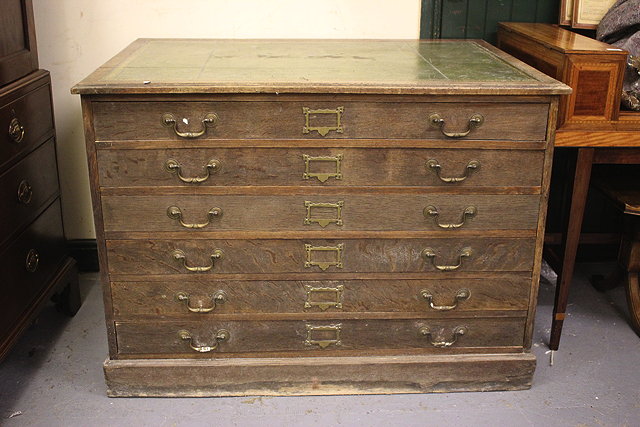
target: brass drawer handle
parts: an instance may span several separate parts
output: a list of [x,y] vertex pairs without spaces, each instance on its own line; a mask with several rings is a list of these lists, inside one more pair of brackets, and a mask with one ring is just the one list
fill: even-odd
[[[344,244],[339,244],[335,247],[317,246],[313,246],[309,244],[305,244],[306,260],[304,267],[309,268],[315,266],[319,267],[320,269],[324,271],[331,266],[335,266],[337,268],[343,268],[342,255],[344,248]],[[312,259],[314,253],[326,253],[331,252],[335,253],[335,259],[329,261],[325,260],[321,261],[316,261]]]
[[[343,309],[342,296],[344,289],[344,285],[339,285],[335,287],[314,287],[309,285],[305,285],[306,295],[306,300],[304,304],[304,308],[319,307],[323,311],[324,311],[331,307],[339,309]],[[313,301],[314,296],[319,296],[320,294],[333,299],[332,301],[328,300],[324,301]]]
[[203,223],[184,223],[182,216],[182,212],[180,208],[176,206],[170,206],[167,210],[167,216],[172,219],[178,221],[182,227],[190,229],[201,229],[209,225],[211,221],[222,216],[222,210],[219,208],[212,208],[208,211],[207,216],[208,220]]
[[462,264],[462,258],[468,257],[473,253],[470,247],[466,247],[461,250],[459,257],[457,265],[438,265],[435,260],[436,256],[435,251],[431,248],[425,248],[422,252],[423,258],[427,259],[431,259],[433,266],[437,269],[441,271],[451,271],[456,270],[460,268]]
[[[344,201],[339,201],[336,203],[314,203],[309,201],[305,201],[305,206],[307,211],[306,216],[304,220],[304,225],[309,225],[313,223],[318,223],[322,228],[326,227],[329,223],[334,223],[338,226],[343,226],[343,221],[341,216],[344,205]],[[315,208],[336,209],[335,218],[316,218],[312,217],[312,210]]]
[[439,348],[444,348],[453,346],[456,342],[459,337],[464,335],[468,332],[468,328],[465,326],[459,326],[455,327],[452,331],[452,338],[449,342],[441,338],[442,337],[433,338],[429,326],[424,326],[419,329],[419,334],[422,336],[431,336],[430,343],[433,346]]
[[[303,155],[303,159],[305,163],[305,171],[303,174],[303,179],[307,180],[311,178],[317,178],[321,182],[326,182],[331,176],[337,180],[342,180],[341,164],[343,157],[342,153],[335,156],[318,156],[314,157],[304,154]],[[335,163],[335,172],[319,173],[321,172],[311,172],[311,162],[331,162]]]
[[442,224],[438,222],[439,212],[435,206],[429,205],[423,209],[423,214],[426,218],[431,217],[433,218],[435,223],[439,228],[446,229],[454,229],[461,228],[465,223],[469,219],[474,217],[477,213],[477,208],[474,206],[469,206],[464,209],[460,222],[456,223],[448,223]]
[[190,184],[198,184],[207,181],[212,174],[219,171],[221,165],[219,161],[215,159],[211,159],[205,166],[206,175],[199,177],[186,177],[182,175],[181,166],[176,160],[172,159],[168,159],[165,163],[165,167],[167,171],[171,173],[175,173],[180,180],[185,183]]
[[25,267],[27,271],[31,273],[35,273],[36,272],[39,265],[40,257],[39,252],[35,249],[31,249],[27,254],[25,262]]
[[33,194],[33,190],[31,186],[28,181],[22,180],[18,186],[17,193],[18,201],[23,204],[26,205],[30,204]]
[[210,265],[206,266],[189,266],[186,258],[186,254],[181,249],[177,249],[172,252],[171,256],[176,260],[180,261],[185,269],[191,272],[206,272],[211,270],[214,268],[216,260],[220,260],[223,256],[223,252],[219,249],[214,250],[214,251],[210,256],[211,261]]
[[459,302],[466,300],[470,298],[470,290],[464,288],[459,290],[455,296],[455,302],[451,305],[435,305],[433,301],[433,295],[430,291],[426,289],[422,289],[419,294],[422,298],[426,300],[431,308],[438,311],[447,311],[455,309],[458,306]]
[[[337,324],[317,326],[306,324],[307,336],[304,344],[308,346],[317,345],[322,349],[326,349],[329,345],[341,346],[341,332],[342,324]],[[333,338],[327,338],[332,334],[333,334]]]
[[[312,131],[316,131],[323,137],[327,135],[330,131],[334,131],[337,133],[343,133],[343,128],[341,123],[342,115],[344,111],[344,107],[342,106],[335,109],[311,109],[307,107],[302,108],[305,119],[305,125],[303,128],[303,134],[308,134]],[[310,125],[310,114],[336,114],[336,126],[317,126],[315,127]]]
[[25,128],[20,123],[18,119],[13,117],[9,124],[8,133],[11,138],[14,142],[19,143],[24,139],[25,132]]
[[204,307],[201,299],[198,306],[191,306],[191,297],[188,293],[184,292],[180,292],[176,294],[176,300],[181,302],[184,301],[188,310],[195,313],[209,313],[216,309],[217,305],[225,303],[227,301],[227,297],[225,291],[219,290],[215,294],[207,296],[211,299],[211,305]]
[[[197,138],[205,134],[207,127],[216,125],[218,121],[218,116],[214,113],[210,113],[205,115],[201,122],[202,124],[202,130],[195,132],[183,132],[179,131],[176,118],[170,113],[165,113],[162,117],[162,124],[167,127],[172,127],[176,135],[182,138],[192,139]],[[188,124],[188,119],[184,118],[181,120],[186,124]]]
[[480,162],[476,160],[469,161],[465,168],[463,175],[459,177],[441,177],[441,166],[437,160],[433,159],[429,159],[426,163],[426,167],[430,170],[434,172],[441,181],[445,183],[456,183],[461,182],[465,180],[470,176],[473,171],[477,170],[480,166]]
[[472,130],[479,127],[483,124],[484,120],[483,116],[479,114],[474,114],[469,118],[468,125],[468,129],[464,132],[446,132],[444,129],[445,124],[445,120],[437,113],[433,113],[429,115],[428,121],[429,121],[431,127],[440,129],[442,134],[450,138],[461,138],[469,135]]
[[217,349],[220,342],[228,341],[230,337],[230,332],[224,329],[219,329],[214,337],[214,343],[210,345],[204,346],[194,345],[194,340],[190,332],[186,330],[181,330],[177,333],[180,339],[189,341],[189,347],[193,350],[197,352],[204,353],[213,351]]

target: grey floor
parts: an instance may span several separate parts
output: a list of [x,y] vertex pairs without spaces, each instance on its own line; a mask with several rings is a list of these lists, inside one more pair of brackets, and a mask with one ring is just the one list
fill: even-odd
[[335,426],[428,426],[640,426],[640,340],[627,325],[624,293],[621,287],[602,295],[593,290],[586,280],[593,270],[604,271],[608,265],[583,265],[578,268],[573,282],[569,309],[560,350],[555,355],[552,367],[547,345],[554,289],[552,272],[542,280],[533,348],[539,362],[531,390],[515,392],[463,393],[410,395],[252,398],[107,398],[101,370],[102,363],[107,353],[104,320],[96,274],[82,275],[83,305],[76,317],[69,319],[58,314],[52,306],[47,308],[0,366],[0,425],[75,426],[183,426]]

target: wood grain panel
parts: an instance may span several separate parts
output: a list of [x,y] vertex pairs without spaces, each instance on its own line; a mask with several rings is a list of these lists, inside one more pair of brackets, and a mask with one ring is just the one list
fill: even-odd
[[[454,238],[448,239],[414,239],[262,240],[107,240],[108,260],[111,274],[172,274],[189,273],[180,260],[175,260],[172,254],[178,248],[185,253],[187,266],[211,266],[211,256],[217,248],[223,252],[223,256],[210,271],[191,273],[197,275],[272,273],[309,273],[311,280],[324,273],[375,272],[395,273],[426,272],[437,271],[430,259],[425,259],[421,254],[425,248],[432,248],[436,254],[435,261],[436,265],[455,265],[459,263],[459,256],[464,248],[471,248],[472,254],[462,260],[462,265],[457,271],[531,271],[535,243],[533,239],[511,239]],[[306,256],[305,243],[317,247],[336,247],[343,245],[342,259],[343,267],[329,266],[324,272],[317,266],[305,267]],[[337,259],[336,251],[312,253],[312,262],[331,262]],[[442,272],[443,276],[456,274],[452,271]]]
[[[205,167],[210,160],[218,160],[220,167],[210,178],[197,186],[286,185],[296,185],[308,187],[332,186],[430,186],[447,188],[501,186],[540,186],[543,152],[531,150],[482,150],[457,147],[451,149],[335,148],[224,148],[212,147],[197,149],[132,150],[98,150],[99,176],[102,187],[136,186],[176,186],[195,187],[180,180],[175,172],[171,173],[165,167],[167,160],[174,159],[181,167],[181,174],[185,177],[205,177],[207,173]],[[340,157],[341,179],[329,177],[323,182],[314,176],[304,179],[305,167],[304,154],[313,157]],[[427,165],[428,160],[435,160],[440,166],[441,176],[445,178],[459,178],[465,176],[469,162],[476,161],[480,166],[472,171],[466,180],[455,183],[444,183],[438,177],[435,170]],[[335,173],[337,161],[325,161],[309,160],[309,173]]]
[[[405,195],[387,194],[383,197],[376,195],[338,194],[314,194],[310,190],[306,195],[293,196],[273,195],[255,196],[239,195],[106,196],[102,197],[105,232],[132,232],[136,231],[163,232],[183,231],[196,238],[199,233],[220,230],[295,230],[302,231],[325,230],[333,232],[360,230],[386,231],[391,230],[442,230],[451,225],[460,227],[448,229],[453,236],[468,230],[533,230],[536,226],[540,195]],[[167,211],[173,208],[179,215],[170,217]],[[203,228],[187,228],[195,224]]]
[[[307,327],[333,327],[326,331],[316,330],[311,332],[310,339],[314,341],[326,340],[335,342],[339,337],[339,344],[331,343],[324,350],[330,351],[376,349],[415,348],[433,352],[442,352],[447,350],[434,347],[430,342],[453,341],[455,328],[462,326],[467,329],[463,336],[457,336],[453,347],[461,348],[511,346],[521,346],[524,326],[524,318],[494,318],[496,319],[354,320],[328,319],[321,321],[216,321],[196,322],[192,321],[160,322],[116,322],[119,354],[164,354],[168,357],[209,357],[222,353],[309,351],[323,350],[319,345],[306,342],[309,336]],[[219,343],[217,349],[206,353],[200,353],[191,349],[190,344],[196,347],[215,345],[215,334],[222,329],[229,331],[228,339]],[[192,340],[181,339],[179,332],[184,330],[190,333]],[[424,336],[418,332],[422,327],[428,327],[432,335]]]
[[[424,316],[437,317],[465,312],[509,310],[527,310],[530,279],[515,276],[511,278],[491,277],[472,279],[409,280],[334,280],[316,281],[250,280],[246,281],[228,280],[215,281],[205,280],[150,282],[115,282],[111,284],[114,313],[119,321],[144,316],[160,319],[166,317],[179,317],[196,320],[223,315],[230,316],[261,313],[295,313],[333,315],[337,313],[362,313],[363,317],[370,313],[415,312]],[[468,290],[468,298],[455,298],[461,290]],[[430,301],[435,306],[456,306],[449,310],[431,308]],[[194,309],[214,309],[207,313],[189,311],[188,306]],[[224,302],[216,301],[214,295],[220,292],[224,295]],[[422,295],[424,289],[432,296],[431,301]],[[188,300],[178,299],[179,294],[188,295]]]
[[[44,203],[50,200],[58,194],[57,169],[56,163],[55,148],[53,140],[49,141],[37,149],[29,156],[16,164],[0,177],[0,200],[4,201],[0,206],[0,243],[20,230],[37,216],[44,207]],[[25,190],[21,199],[17,196],[20,188]]]
[[[207,114],[214,113],[220,118],[217,125],[208,128],[200,139],[216,139],[229,138],[324,139],[316,130],[304,135],[305,118],[302,107],[314,109],[333,109],[344,107],[342,119],[343,132],[330,131],[327,138],[413,138],[446,139],[440,128],[431,127],[427,119],[431,113],[438,113],[445,121],[444,130],[448,132],[465,132],[469,126],[469,120],[475,113],[484,116],[484,123],[471,131],[468,137],[461,139],[523,141],[541,141],[545,139],[548,104],[476,103],[460,103],[452,97],[451,102],[433,103],[426,102],[410,103],[359,102],[347,101],[319,101],[309,98],[296,102],[282,102],[272,101],[267,98],[261,102],[216,102],[213,97],[211,102],[94,102],[94,126],[97,141],[142,140],[180,140],[172,128],[163,125],[162,118],[165,113],[172,113],[179,122],[178,128],[183,132],[198,132],[204,127],[200,122]],[[326,126],[336,124],[335,119],[329,123],[324,115],[320,119],[311,120],[311,126]]]

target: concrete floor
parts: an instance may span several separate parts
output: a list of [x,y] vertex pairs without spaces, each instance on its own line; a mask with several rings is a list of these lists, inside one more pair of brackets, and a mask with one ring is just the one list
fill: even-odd
[[547,346],[554,289],[552,276],[542,280],[533,348],[539,362],[531,390],[515,392],[462,393],[409,395],[253,398],[106,398],[101,366],[107,352],[101,295],[95,274],[82,275],[84,303],[76,317],[70,319],[58,314],[53,307],[47,307],[0,367],[0,426],[120,426],[313,426],[427,426],[640,426],[640,340],[627,325],[624,293],[621,288],[600,295],[586,281],[591,271],[604,271],[607,266],[579,266],[572,288],[571,301],[560,349],[555,355],[554,365],[550,366]]

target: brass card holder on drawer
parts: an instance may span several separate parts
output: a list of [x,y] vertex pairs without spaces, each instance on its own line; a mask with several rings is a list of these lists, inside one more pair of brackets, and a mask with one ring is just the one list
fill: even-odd
[[[343,226],[343,221],[341,216],[342,214],[342,209],[344,206],[344,201],[339,201],[336,203],[316,203],[308,201],[305,201],[305,206],[307,211],[306,216],[304,220],[304,225],[309,225],[313,223],[317,223],[323,228],[330,224],[330,223],[334,223],[338,226]],[[313,212],[314,208],[335,209],[336,213],[334,218],[313,218]]]
[[[344,247],[344,244],[339,244],[335,247],[317,246],[313,246],[309,244],[305,244],[306,259],[305,268],[309,268],[315,266],[319,267],[323,271],[327,270],[330,266],[334,266],[337,268],[343,268],[342,255]],[[327,261],[319,261],[313,260],[313,255],[316,253],[328,253],[335,253],[335,260]]]
[[441,223],[438,221],[439,213],[438,209],[434,206],[430,205],[425,207],[423,211],[423,215],[427,218],[429,217],[433,218],[434,222],[439,228],[444,229],[457,229],[462,227],[467,221],[467,219],[473,218],[477,213],[477,208],[474,206],[469,206],[464,209],[462,213],[461,220],[456,223]]
[[[305,125],[303,128],[303,134],[308,134],[313,131],[317,131],[323,137],[327,135],[330,131],[334,131],[337,133],[343,133],[343,128],[341,123],[342,115],[344,111],[344,107],[338,107],[335,109],[311,109],[307,107],[302,108],[305,119]],[[310,116],[320,114],[336,114],[336,126],[311,126],[310,121]]]
[[230,337],[230,332],[224,329],[219,329],[216,333],[214,337],[214,343],[210,345],[200,345],[194,344],[194,340],[191,333],[186,330],[180,330],[178,333],[178,337],[183,340],[189,340],[189,347],[193,350],[200,353],[204,353],[213,351],[217,349],[220,342],[227,341]]
[[[303,179],[307,180],[311,178],[317,178],[320,182],[324,182],[332,177],[338,180],[341,180],[343,176],[341,170],[341,164],[343,157],[342,153],[335,156],[310,156],[303,153],[303,159],[305,163],[305,171],[303,174]],[[317,163],[335,163],[335,172],[312,172],[312,162]]]
[[[340,338],[342,324],[337,324],[318,326],[313,326],[308,324],[306,326],[307,336],[304,344],[308,346],[317,345],[322,349],[326,349],[329,345],[341,346],[341,336]],[[332,338],[324,338],[331,334],[335,336]],[[322,338],[317,336],[321,334]]]
[[[342,284],[335,287],[314,287],[309,285],[305,285],[306,295],[306,300],[304,304],[304,308],[308,308],[317,307],[324,311],[331,307],[339,309],[343,309],[342,298],[344,287]],[[320,301],[313,301],[317,297],[322,298],[323,296],[327,298]]]
[[434,339],[433,334],[428,326],[423,327],[419,328],[418,332],[420,336],[431,337],[430,344],[434,347],[441,348],[445,348],[453,346],[457,341],[458,337],[465,335],[468,332],[468,328],[465,326],[459,326],[455,327],[452,331],[452,338],[448,341],[439,336]]
[[466,257],[470,257],[472,253],[472,248],[466,247],[461,250],[459,256],[458,263],[454,265],[440,265],[436,264],[436,255],[435,251],[431,248],[426,248],[422,251],[421,255],[425,260],[430,259],[433,265],[437,270],[444,271],[453,271],[459,269],[462,265],[462,259]]
[[472,160],[468,162],[462,175],[458,177],[443,177],[441,174],[441,170],[442,168],[438,161],[434,159],[429,159],[425,165],[427,169],[433,171],[440,180],[445,183],[457,183],[462,182],[469,178],[472,172],[476,170],[480,167],[480,162],[476,160]]

